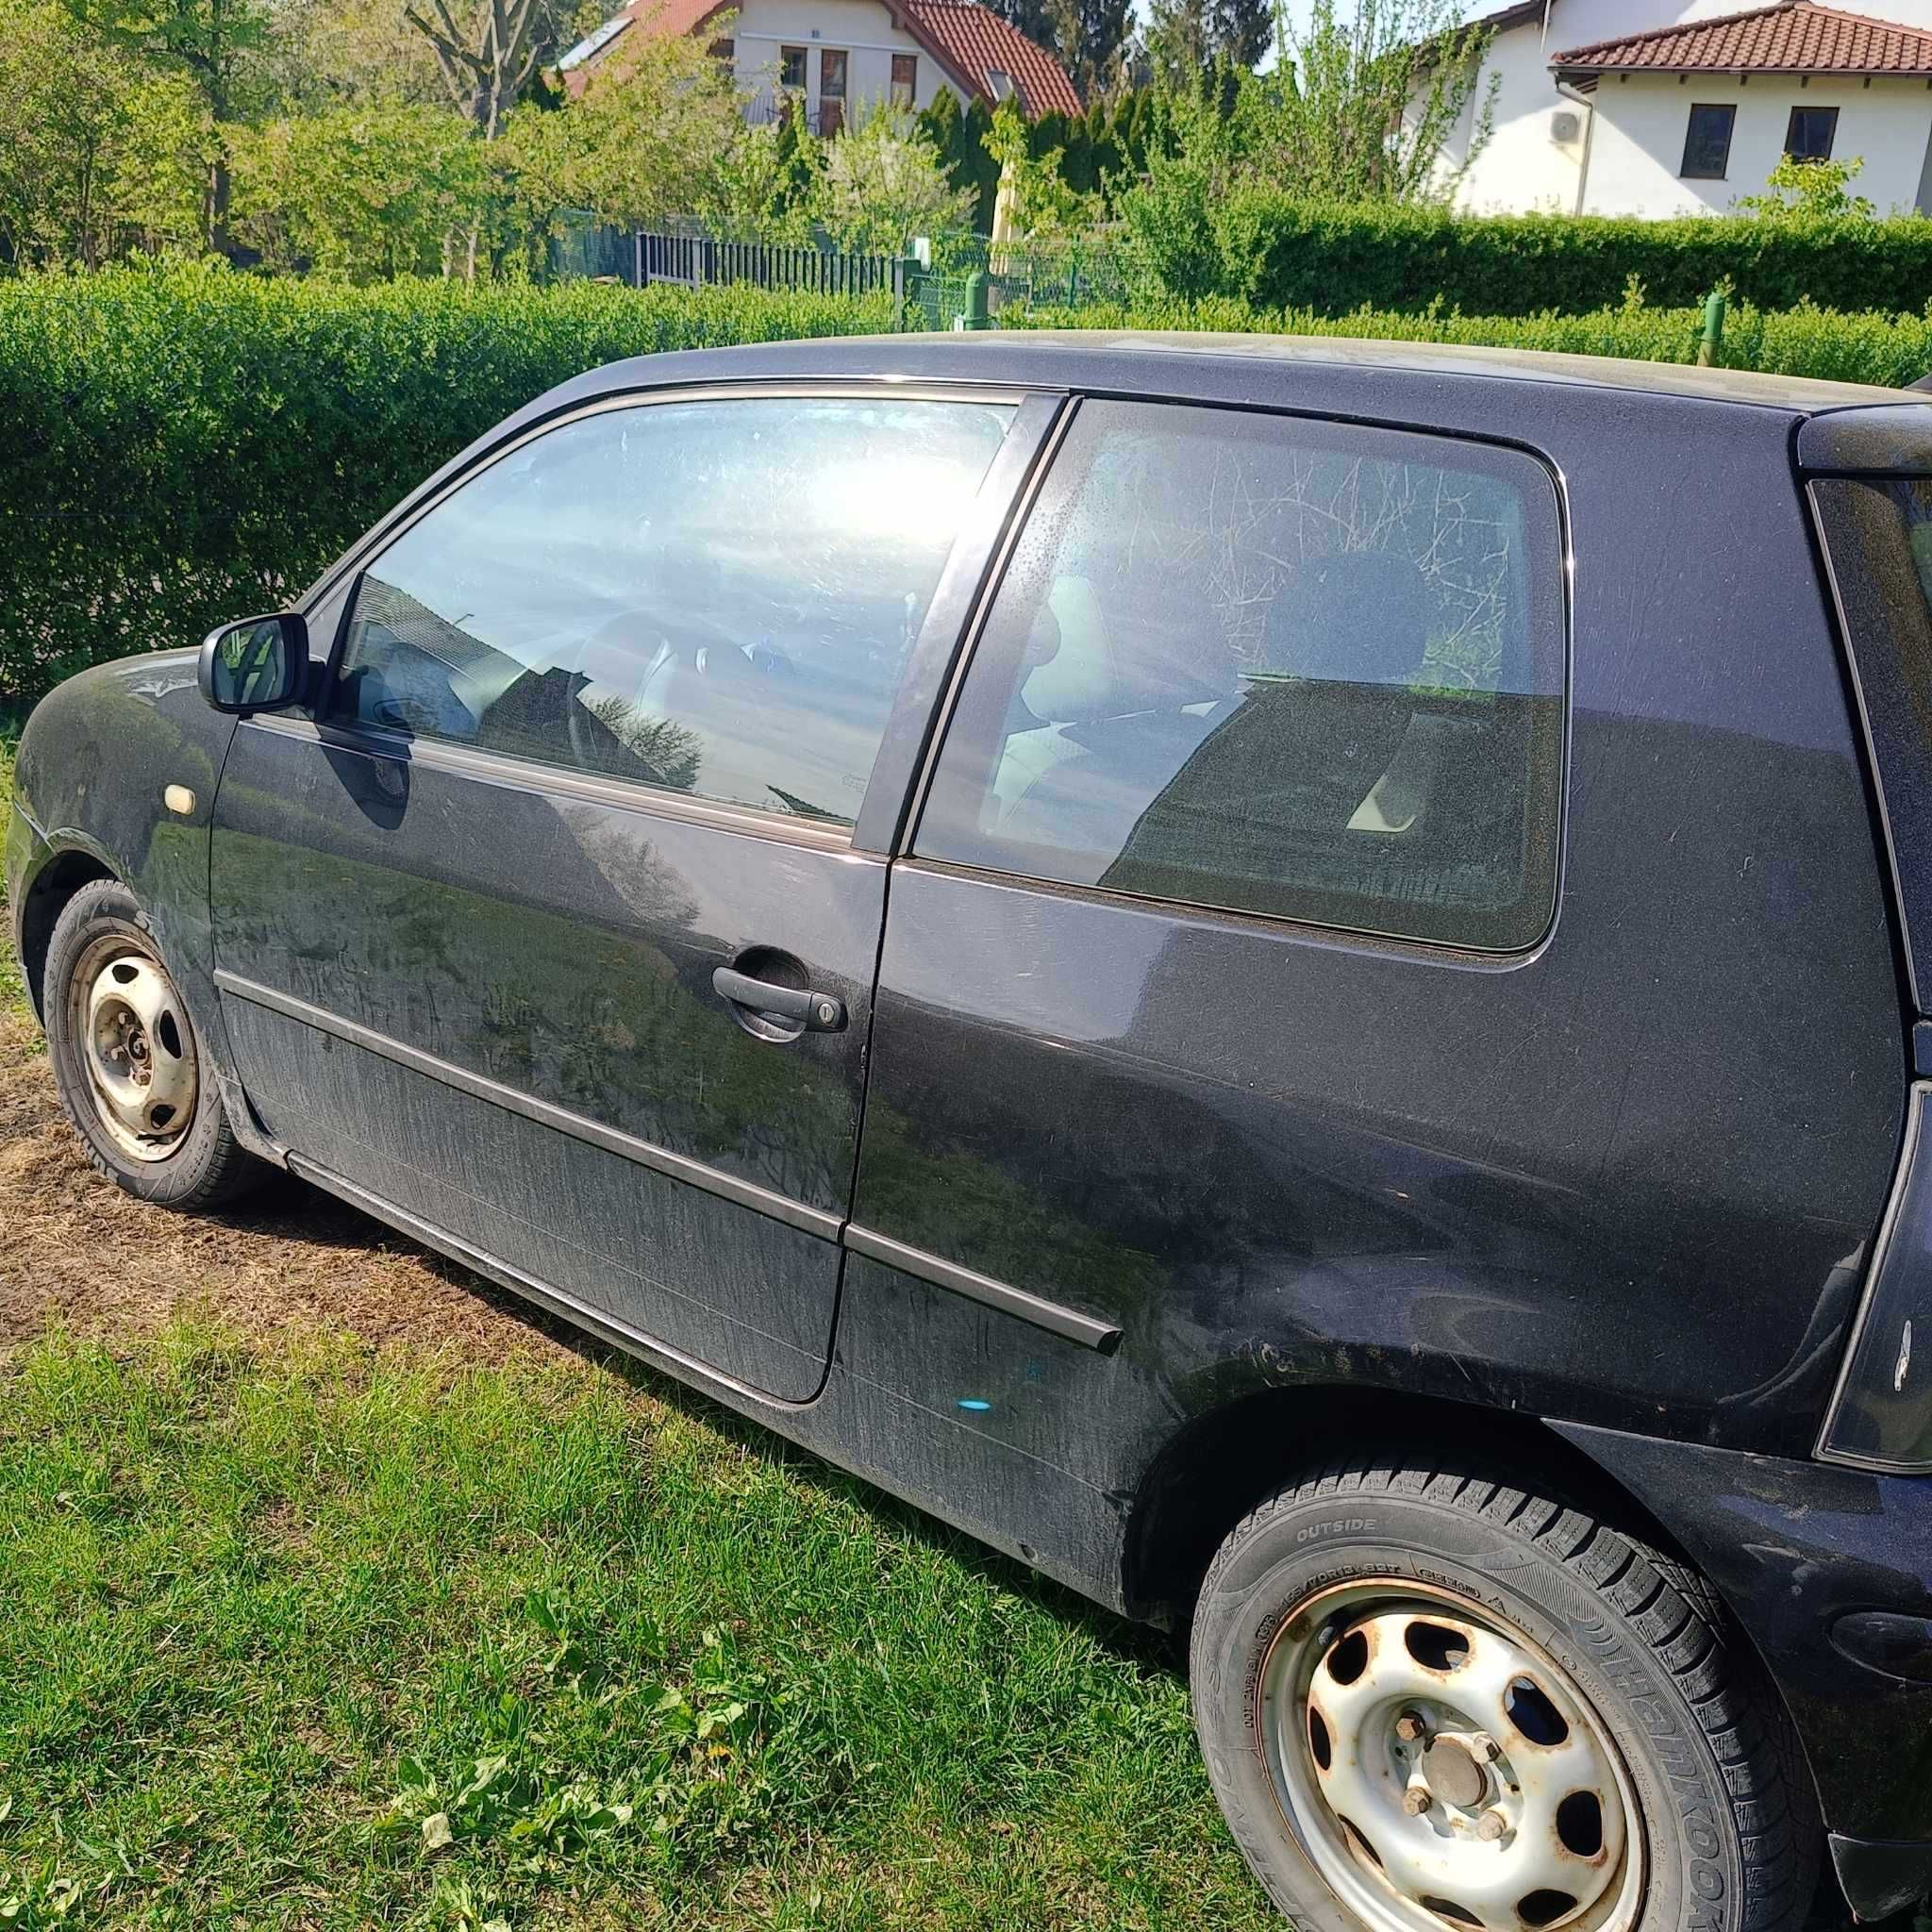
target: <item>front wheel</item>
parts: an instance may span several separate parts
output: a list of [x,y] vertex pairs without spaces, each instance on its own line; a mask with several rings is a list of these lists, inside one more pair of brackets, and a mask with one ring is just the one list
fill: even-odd
[[1271,1498],[1235,1528],[1209,1569],[1196,1610],[1190,1660],[1196,1724],[1217,1795],[1249,1863],[1276,1902],[1306,1932],[1675,1932],[1693,1924],[1783,1932],[1801,1924],[1815,1882],[1820,1829],[1785,1717],[1700,1577],[1641,1541],[1574,1508],[1481,1475],[1367,1463],[1326,1471]]
[[63,909],[50,940],[43,1001],[50,1058],[59,1096],[95,1167],[130,1193],[167,1206],[189,1210],[219,1205],[243,1191],[268,1171],[236,1142],[203,1041],[156,945],[138,899],[119,881],[102,880],[82,888]]

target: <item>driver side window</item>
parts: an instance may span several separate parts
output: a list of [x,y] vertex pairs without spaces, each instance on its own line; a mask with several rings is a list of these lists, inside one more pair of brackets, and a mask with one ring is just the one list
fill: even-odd
[[334,695],[334,715],[386,733],[460,743],[735,806],[848,825],[856,816],[908,656],[959,523],[1011,419],[1010,407],[964,402],[769,397],[629,407],[579,418],[516,448],[447,496],[391,544],[361,576]]

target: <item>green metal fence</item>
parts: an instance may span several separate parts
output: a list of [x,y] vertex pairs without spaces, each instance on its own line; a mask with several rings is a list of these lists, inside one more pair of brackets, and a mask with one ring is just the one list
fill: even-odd
[[1130,301],[1136,288],[1131,270],[1118,252],[1101,245],[1076,244],[1056,249],[995,247],[985,239],[946,243],[932,265],[916,258],[846,253],[823,245],[787,246],[723,242],[685,224],[666,230],[625,230],[601,225],[589,214],[568,218],[550,243],[551,273],[558,278],[602,277],[642,287],[656,280],[680,286],[741,285],[858,293],[890,292],[902,329],[946,330],[997,326],[1002,309],[1016,302],[1077,309],[1095,302]]

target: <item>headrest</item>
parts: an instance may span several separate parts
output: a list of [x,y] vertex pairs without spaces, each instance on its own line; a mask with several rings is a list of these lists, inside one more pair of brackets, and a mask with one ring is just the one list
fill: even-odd
[[1417,566],[1410,559],[1384,551],[1348,551],[1303,562],[1293,580],[1278,592],[1269,609],[1263,638],[1265,661],[1270,672],[1312,679],[1374,684],[1407,684],[1421,668],[1438,602]]
[[[1056,723],[1084,723],[1212,700],[1226,693],[1227,685],[1189,665],[1188,620],[1179,612],[1139,606],[1126,622],[1110,624],[1095,583],[1089,576],[1069,575],[1056,577],[1029,638],[1029,656],[1036,656],[1048,638],[1048,620],[1058,633],[1058,650],[1030,672],[1020,688],[1023,705],[1037,717]],[[1216,641],[1212,661],[1224,663],[1224,649]]]

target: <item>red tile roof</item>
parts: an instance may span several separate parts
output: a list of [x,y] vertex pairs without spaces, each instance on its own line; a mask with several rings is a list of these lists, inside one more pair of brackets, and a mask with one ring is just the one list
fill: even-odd
[[[937,61],[959,92],[992,103],[997,99],[989,75],[1004,72],[1015,84],[1023,110],[1031,118],[1054,109],[1078,115],[1083,105],[1072,81],[1055,57],[976,0],[883,0],[890,17]],[[648,38],[669,37],[693,32],[729,7],[732,0],[634,0],[615,18],[629,18],[634,29]],[[591,71],[625,44],[629,35],[621,32],[577,60],[565,71],[565,82],[574,96],[581,92]]]
[[[598,42],[592,50],[563,69],[565,85],[573,98],[580,96],[592,72],[631,44],[631,35],[636,32],[641,38],[673,38],[691,32],[728,8],[732,0],[632,0],[582,45]],[[599,39],[619,21],[627,21],[629,27]],[[577,50],[574,48],[564,58],[567,62]]]
[[1054,110],[1077,115],[1083,108],[1076,87],[1054,56],[977,0],[889,0],[889,8],[897,23],[927,48],[965,91],[991,104],[996,98],[990,77],[994,72],[1008,75],[1017,88],[1023,111],[1031,118]]
[[1643,71],[1932,75],[1932,34],[1888,22],[1811,4],[1811,0],[1781,0],[1781,4],[1603,42],[1557,54],[1549,64],[1562,74]]

